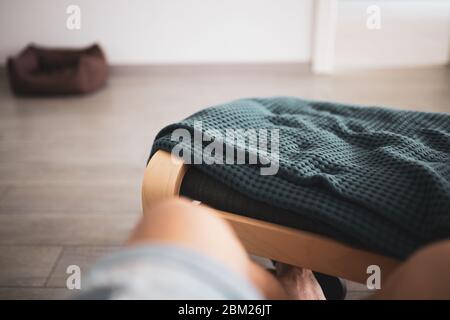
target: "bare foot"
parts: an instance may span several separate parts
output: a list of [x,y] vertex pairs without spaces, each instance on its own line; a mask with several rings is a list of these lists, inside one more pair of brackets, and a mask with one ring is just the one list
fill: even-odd
[[312,271],[308,269],[294,267],[289,265],[277,262],[276,265],[276,277],[284,288],[291,299],[300,300],[324,300],[326,299],[322,290]]

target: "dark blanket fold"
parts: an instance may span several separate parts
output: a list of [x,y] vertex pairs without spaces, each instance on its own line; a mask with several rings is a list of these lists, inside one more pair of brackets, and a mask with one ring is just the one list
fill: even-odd
[[[288,97],[278,97],[265,99],[244,99],[206,109],[178,123],[166,127],[157,135],[152,150],[152,154],[159,149],[170,151],[179,144],[179,140],[172,140],[171,133],[178,128],[184,128],[193,134],[195,121],[201,121],[203,132],[213,129],[224,136],[227,129],[278,129],[280,142],[279,151],[279,169],[276,175],[261,175],[260,164],[195,164],[199,170],[227,186],[252,199],[285,209],[313,222],[331,226],[340,233],[349,236],[338,240],[355,239],[355,244],[380,253],[399,258],[405,258],[417,248],[435,240],[450,237],[450,115],[398,110],[302,100]],[[249,155],[256,151],[247,147]],[[211,141],[204,141],[203,146],[209,145]],[[199,151],[192,147],[193,154]]]

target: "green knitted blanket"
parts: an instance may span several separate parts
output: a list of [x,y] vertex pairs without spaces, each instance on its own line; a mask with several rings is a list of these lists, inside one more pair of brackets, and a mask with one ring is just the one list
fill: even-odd
[[[179,135],[172,136],[175,129],[194,134],[210,131],[209,141],[202,141],[202,148],[207,147],[216,137],[225,150],[245,148],[246,160],[260,148],[253,148],[249,140],[243,145],[226,139],[221,140],[229,129],[249,129],[279,131],[279,167],[275,175],[261,175],[261,167],[267,166],[267,162],[236,164],[228,163],[223,154],[223,161],[211,164],[211,158],[217,160],[222,157],[219,147],[211,152],[211,157],[196,165],[200,170],[226,185],[253,199],[286,209],[317,222],[331,225],[344,234],[348,234],[366,248],[398,258],[405,258],[419,247],[432,241],[450,237],[450,115],[445,114],[395,110],[377,107],[365,107],[335,103],[311,101],[287,97],[276,97],[264,99],[244,99],[205,109],[180,122],[164,128],[157,136],[153,145],[152,154],[160,148],[171,152],[175,146],[189,146],[191,153],[184,151],[179,154],[195,160],[195,156],[206,154]],[[264,154],[270,159],[271,143],[274,137],[267,134],[268,150]]]

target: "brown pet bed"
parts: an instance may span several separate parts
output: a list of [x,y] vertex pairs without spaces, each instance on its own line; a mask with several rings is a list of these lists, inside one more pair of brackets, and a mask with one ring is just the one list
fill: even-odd
[[95,44],[87,48],[78,50],[70,49],[50,49],[37,47],[33,45],[29,45],[17,56],[8,59],[7,67],[11,87],[14,93],[18,95],[48,95],[79,94],[91,92],[99,88],[105,84],[108,74],[108,68],[105,56],[99,46]]

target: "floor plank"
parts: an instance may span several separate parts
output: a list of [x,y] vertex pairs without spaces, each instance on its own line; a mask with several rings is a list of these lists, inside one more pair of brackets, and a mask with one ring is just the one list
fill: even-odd
[[119,247],[101,247],[97,246],[93,247],[85,246],[87,247],[65,247],[46,285],[48,287],[55,287],[66,288],[66,284],[67,276],[66,271],[68,266],[73,265],[79,266],[81,270],[81,288],[84,288],[83,282],[86,274],[95,261],[119,249]]
[[14,245],[10,246],[0,246],[0,287],[41,287],[45,285],[46,281],[62,250],[62,248],[58,246],[19,246]]
[[116,214],[130,214],[128,213],[140,214],[141,208],[140,183],[133,184],[119,184],[100,184],[94,185],[90,184],[76,185],[24,185],[11,187],[8,192],[8,196],[0,203],[0,214],[8,214],[12,215],[23,214],[45,214],[49,213],[72,214],[95,214],[99,213]]
[[2,201],[6,196],[6,195],[10,188],[10,186],[6,185],[0,185],[0,203],[1,205]]
[[64,288],[0,288],[0,299],[3,300],[60,300],[70,298],[74,292],[68,290]]
[[0,246],[2,251],[8,245],[35,245],[46,246],[59,245],[63,246],[72,245],[97,245],[101,246],[118,245],[123,244],[140,216],[139,214],[82,214],[78,215],[44,214],[24,214],[18,215],[0,214]]

